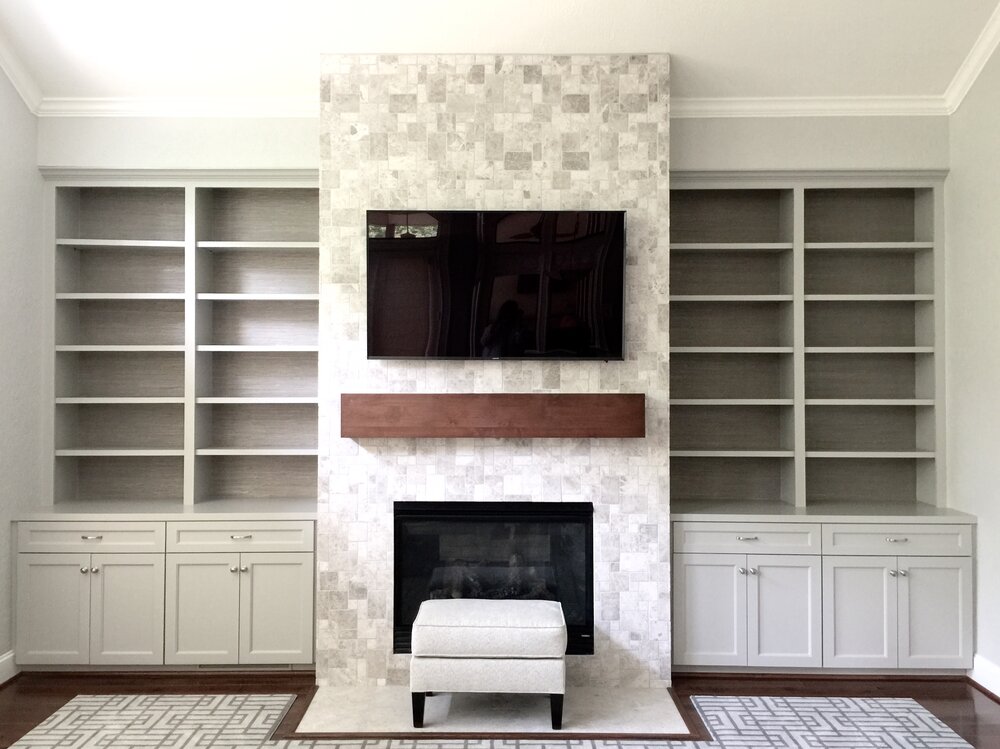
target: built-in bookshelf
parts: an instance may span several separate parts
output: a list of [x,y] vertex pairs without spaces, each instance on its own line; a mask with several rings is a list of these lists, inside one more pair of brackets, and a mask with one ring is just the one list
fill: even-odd
[[942,341],[940,218],[941,179],[935,175],[728,178],[705,175],[678,176],[671,194],[671,501],[776,503],[801,507],[893,502],[944,505],[942,362],[934,356]]
[[318,191],[313,187],[214,186],[183,184],[165,186],[59,186],[55,188],[55,349],[54,502],[83,503],[110,500],[162,500],[188,505],[216,500],[315,499],[317,490],[318,330],[319,282]]

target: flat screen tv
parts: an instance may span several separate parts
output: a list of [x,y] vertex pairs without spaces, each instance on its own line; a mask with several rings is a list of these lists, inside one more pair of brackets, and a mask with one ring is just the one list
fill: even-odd
[[367,341],[369,358],[502,359],[570,359],[619,360],[623,358],[625,238],[625,211],[412,211],[367,211]]

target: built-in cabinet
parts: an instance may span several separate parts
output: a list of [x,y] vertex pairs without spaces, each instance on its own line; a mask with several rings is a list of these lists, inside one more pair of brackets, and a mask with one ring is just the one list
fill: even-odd
[[671,191],[670,327],[671,375],[671,495],[673,504],[739,503],[765,512],[765,505],[854,507],[863,515],[867,506],[891,501],[899,508],[920,503],[946,507],[943,486],[943,358],[935,355],[943,345],[941,174],[891,176],[741,177],[678,175]]
[[971,668],[973,651],[972,538],[971,517],[944,523],[821,523],[688,520],[673,523],[673,652],[675,666],[726,666],[860,668]]
[[61,185],[53,187],[55,315],[55,385],[53,503],[159,502],[160,506],[204,504],[219,500],[316,500],[317,485],[319,234],[318,190],[311,186],[207,186],[197,182],[163,186]]
[[307,664],[313,661],[314,526],[311,520],[101,521],[27,521],[18,523],[16,598],[16,660],[19,665],[192,665]]

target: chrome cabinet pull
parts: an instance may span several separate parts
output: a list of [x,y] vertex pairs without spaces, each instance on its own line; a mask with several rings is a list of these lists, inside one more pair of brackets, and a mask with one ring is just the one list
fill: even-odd
[[91,567],[90,572],[93,574],[98,574],[100,570],[96,567]]
[[85,566],[83,567],[81,567],[80,570],[81,574],[86,574],[89,572],[89,568]]
[[903,577],[907,577],[907,571],[905,570],[898,570],[898,572],[899,576]]
[[745,575],[748,573],[747,572],[746,568],[742,567],[738,568],[739,575]]
[[248,567],[244,565],[245,566],[240,567],[240,572],[243,573],[247,572],[249,571]]
[[903,543],[908,542],[908,538],[904,537],[900,538],[890,537],[886,537],[886,541],[890,543]]
[[253,538],[253,534],[247,534],[243,535],[231,535],[231,540],[248,540]]
[[888,573],[890,577],[896,577],[897,575],[897,571],[895,570],[889,570]]
[[750,574],[756,576],[759,572],[758,568],[754,568],[752,566],[749,570]]
[[236,573],[239,571],[237,567],[235,566],[231,566],[230,568],[230,572],[232,573]]
[[104,535],[82,535],[81,538],[83,540],[102,540]]
[[755,541],[759,540],[759,536],[737,536],[737,541]]

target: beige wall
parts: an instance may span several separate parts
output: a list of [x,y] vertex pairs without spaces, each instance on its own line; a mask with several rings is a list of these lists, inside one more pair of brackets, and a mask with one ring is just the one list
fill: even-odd
[[[43,399],[47,396],[37,387],[42,375],[44,299],[48,296],[43,287],[43,267],[40,261],[42,185],[35,163],[36,122],[6,77],[0,72],[0,244],[0,447],[0,660],[13,647],[11,618],[10,521],[18,511],[36,500],[40,490],[41,460],[46,453],[41,444]],[[0,682],[5,667],[0,662]]]
[[949,500],[953,507],[978,515],[977,636],[974,677],[994,692],[1000,692],[1000,485],[1000,277],[1000,56],[995,54],[957,112],[951,118],[951,172],[946,184],[947,250],[947,385]]

